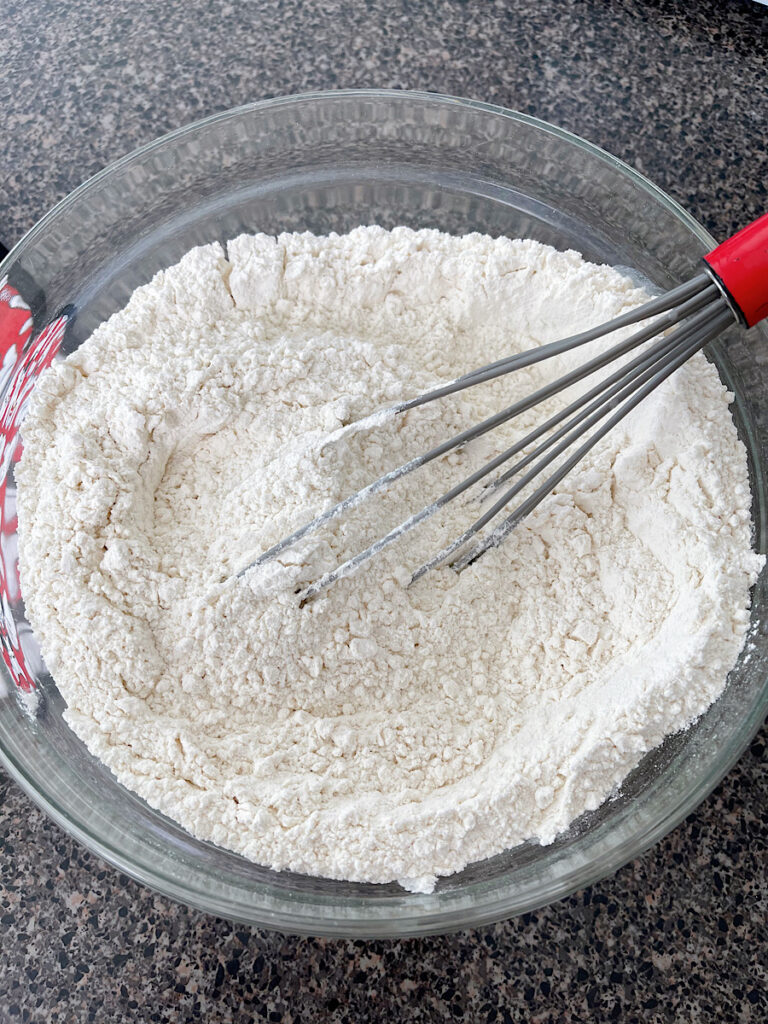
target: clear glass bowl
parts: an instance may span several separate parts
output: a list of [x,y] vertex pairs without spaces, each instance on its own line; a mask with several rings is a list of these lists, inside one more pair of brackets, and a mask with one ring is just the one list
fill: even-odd
[[[755,587],[752,642],[731,676],[726,692],[698,723],[647,756],[612,801],[577,821],[568,833],[547,848],[530,842],[441,881],[433,895],[410,895],[397,887],[341,883],[271,871],[194,838],[118,784],[62,722],[62,698],[44,667],[25,614],[16,571],[14,460],[19,457],[18,424],[26,395],[57,345],[59,332],[39,330],[65,307],[75,307],[62,347],[70,351],[160,268],[175,262],[189,247],[246,231],[345,231],[365,222],[533,237],[561,248],[574,247],[591,260],[626,267],[663,290],[688,278],[713,240],[681,208],[634,171],[586,142],[529,117],[487,105],[428,94],[369,91],[306,95],[262,102],[221,114],[173,133],[118,161],[62,201],[17,245],[0,268],[32,286],[36,326],[30,346],[5,368],[0,419],[3,464],[0,472],[2,632],[7,692],[0,702],[0,747],[7,770],[58,824],[114,866],[166,895],[224,917],[291,932],[341,936],[403,936],[445,931],[489,922],[539,907],[616,870],[668,832],[708,794],[745,747],[764,716],[767,702],[766,573]],[[766,550],[765,453],[753,418],[763,382],[744,336],[735,331],[709,353],[737,397],[733,412],[749,454],[754,503],[755,545]]]

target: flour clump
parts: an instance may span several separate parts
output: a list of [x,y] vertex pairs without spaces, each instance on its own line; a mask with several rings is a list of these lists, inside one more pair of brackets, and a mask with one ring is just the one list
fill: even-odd
[[580,814],[601,804],[650,748],[699,717],[718,696],[747,636],[749,589],[763,562],[750,548],[750,497],[745,454],[728,411],[729,396],[707,359],[698,354],[603,440],[509,539],[460,574],[443,567],[409,588],[410,573],[477,518],[472,500],[452,504],[318,600],[301,607],[295,593],[435,498],[559,407],[559,397],[394,486],[364,508],[238,579],[238,571],[308,519],[407,459],[499,410],[584,354],[536,366],[361,430],[352,425],[362,417],[509,354],[603,322],[646,297],[618,272],[531,241],[366,226],[345,235],[245,236],[195,249],[143,287],[76,351],[41,377],[23,426],[24,456],[18,468],[21,578],[28,614],[67,706],[67,723],[122,783],[195,834],[276,869],[430,890],[436,879],[532,837],[548,844]]

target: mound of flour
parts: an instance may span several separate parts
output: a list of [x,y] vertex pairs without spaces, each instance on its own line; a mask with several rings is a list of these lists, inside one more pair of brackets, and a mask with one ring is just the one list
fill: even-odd
[[509,353],[584,329],[640,302],[645,296],[616,271],[532,242],[367,227],[343,236],[247,236],[195,249],[143,287],[75,353],[44,373],[23,426],[24,454],[18,470],[21,575],[28,614],[67,706],[68,724],[125,785],[195,834],[272,867],[340,879],[398,881],[428,892],[437,878],[534,836],[547,844],[583,811],[599,806],[649,749],[696,718],[717,698],[746,638],[750,587],[762,563],[751,550],[747,462],[728,410],[729,396],[703,355],[695,357],[607,437],[508,540],[461,574],[444,567],[408,589],[409,573],[480,514],[475,496],[460,500],[316,601],[300,607],[296,591],[434,498],[555,409],[559,399],[423,470],[275,562],[236,579],[234,574],[306,519],[405,460],[508,404],[569,364],[567,357],[464,392],[365,430],[336,431],[373,411]]

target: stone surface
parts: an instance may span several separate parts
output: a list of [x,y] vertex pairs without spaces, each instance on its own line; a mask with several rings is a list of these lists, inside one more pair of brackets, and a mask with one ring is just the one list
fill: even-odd
[[[119,3],[115,0],[9,1],[0,16],[0,107],[4,114],[0,155],[0,240],[11,245],[58,199],[110,161],[177,125],[252,99],[311,89],[372,86],[423,89],[465,95],[523,110],[573,130],[630,162],[679,200],[718,237],[768,207],[768,9],[747,0],[524,0],[469,3],[452,0],[256,0]],[[766,961],[768,794],[764,730],[716,792],[668,838],[613,877],[539,912],[489,928],[446,937],[396,942],[346,942],[290,938],[237,926],[178,906],[109,869],[63,834],[3,775],[0,785],[0,1021],[222,1022],[275,1021],[496,1021],[756,1022],[767,1020]]]

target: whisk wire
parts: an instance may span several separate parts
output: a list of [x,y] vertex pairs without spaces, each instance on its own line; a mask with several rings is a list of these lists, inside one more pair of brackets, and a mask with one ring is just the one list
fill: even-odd
[[[368,547],[321,577],[303,591],[302,598],[306,603],[332,583],[353,573],[366,561],[421,523],[522,449],[596,394],[599,396],[535,450],[515,465],[503,479],[518,472],[552,446],[558,439],[564,438],[550,454],[546,455],[463,534],[412,574],[411,582],[415,582],[428,571],[443,563],[470,540],[508,505],[510,501],[612,409],[640,389],[643,398],[696,351],[713,338],[732,317],[729,312],[722,313],[723,322],[713,317],[713,310],[705,308],[688,323],[657,343],[645,353],[617,371],[518,443],[497,456],[433,502],[401,523]],[[568,462],[568,472],[640,399],[625,406],[592,438]],[[533,495],[524,503],[526,515],[548,494],[565,473],[556,474],[537,489],[535,502],[528,507]],[[459,569],[470,563],[462,561],[454,566]],[[713,334],[712,323],[719,323]],[[642,386],[649,384],[647,392]]]
[[[631,395],[610,419],[606,422],[487,537],[452,565],[459,572],[474,562],[491,547],[498,546],[513,529],[522,522],[599,441],[603,438],[633,409],[695,353],[711,341],[735,319],[729,309],[717,315],[709,325],[701,329],[691,341],[680,351],[663,356],[659,361],[662,365],[643,387],[632,388]],[[583,429],[575,436],[530,471],[524,485],[521,480],[493,506],[497,515],[524,487],[536,477],[560,454],[574,443],[578,436],[583,436]],[[477,521],[465,535],[465,544],[494,516],[489,516]],[[447,559],[439,558],[429,564],[439,565]]]
[[[677,290],[684,300],[670,312],[671,323],[655,321],[607,350],[522,399],[381,476],[370,484],[327,509],[267,550],[235,575],[239,578],[255,567],[265,564],[333,520],[415,470],[509,421],[609,364],[650,339],[668,326],[719,301],[719,293],[707,275],[701,275]],[[424,403],[530,364],[518,361],[531,356],[530,362],[540,361],[540,351],[549,346],[542,346],[469,375],[388,410],[392,414],[404,412]],[[564,345],[575,347],[631,323],[656,315],[657,303],[667,305],[670,294],[595,329],[552,344],[560,352],[565,351]],[[355,555],[354,568],[405,532],[397,528],[374,545],[373,550],[358,562]],[[409,527],[417,525],[437,510],[429,506],[408,520]],[[366,419],[377,423],[383,416],[379,411]],[[500,364],[518,360],[514,366],[502,368]],[[485,374],[495,366],[491,377]],[[365,427],[365,419],[358,426]]]
[[[640,374],[655,363],[658,358],[678,347],[700,328],[710,322],[713,310],[707,306],[698,315],[691,318],[689,322],[676,328],[634,359],[625,364],[543,424],[529,433],[516,447],[518,451],[524,446],[536,440],[554,426],[589,402],[590,406],[567,423],[538,448],[487,486],[489,491],[496,490],[505,481],[515,475],[540,453],[557,441],[573,426],[583,422],[593,410],[618,393],[627,380],[637,380],[635,374]],[[590,402],[597,395],[598,401]],[[510,454],[517,453],[510,448]],[[639,383],[647,379],[647,374]]]
[[707,274],[702,274],[675,289],[605,323],[581,333],[500,359],[470,372],[447,384],[439,386],[394,407],[397,412],[403,412],[483,382],[559,355],[622,329],[657,316],[653,324],[634,335],[639,344],[656,334],[673,326],[682,318],[699,309],[714,298],[719,298],[720,293]]

